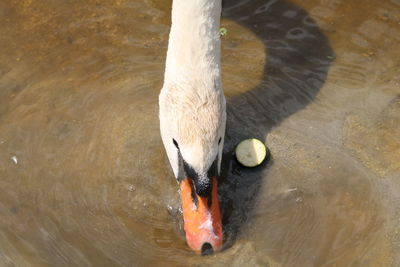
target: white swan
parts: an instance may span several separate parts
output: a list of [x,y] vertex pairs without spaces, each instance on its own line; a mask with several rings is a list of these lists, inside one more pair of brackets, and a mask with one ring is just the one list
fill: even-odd
[[186,237],[187,243],[193,250],[205,252],[220,249],[222,245],[222,235],[220,214],[216,186],[216,177],[220,171],[226,121],[226,105],[221,82],[220,49],[220,41],[219,30],[221,10],[221,0],[173,0],[172,11],[172,19],[166,63],[164,82],[159,98],[161,136],[172,168],[176,178],[180,184]]

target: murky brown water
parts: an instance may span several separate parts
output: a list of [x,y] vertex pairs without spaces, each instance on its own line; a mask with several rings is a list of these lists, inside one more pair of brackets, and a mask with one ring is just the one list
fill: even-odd
[[[230,32],[223,39],[223,82],[228,101],[228,129],[225,147],[224,174],[220,182],[220,192],[227,249],[220,253],[206,257],[195,256],[186,246],[180,224],[178,188],[165,156],[158,128],[158,94],[162,84],[171,3],[167,1],[97,0],[77,1],[2,0],[0,7],[0,266],[237,266],[400,266],[400,0],[373,1],[317,0],[308,1],[264,0],[225,0],[222,25]],[[260,169],[242,169],[232,158],[232,149],[239,140],[250,135],[265,140],[272,153],[272,159]]]

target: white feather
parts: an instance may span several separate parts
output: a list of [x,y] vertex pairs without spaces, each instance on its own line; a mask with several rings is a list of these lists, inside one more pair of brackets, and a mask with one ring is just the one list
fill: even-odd
[[[164,84],[159,97],[160,115],[160,127],[162,139],[171,165],[176,176],[178,175],[179,163],[176,148],[173,144],[172,138],[177,141],[183,158],[199,173],[205,173],[218,155],[221,161],[222,146],[225,131],[226,117],[226,105],[221,82],[220,51],[220,40],[219,31],[221,8],[221,0],[214,1],[204,0],[174,0],[172,11],[172,24],[170,33],[165,72]],[[222,139],[221,144],[217,145],[220,137]]]

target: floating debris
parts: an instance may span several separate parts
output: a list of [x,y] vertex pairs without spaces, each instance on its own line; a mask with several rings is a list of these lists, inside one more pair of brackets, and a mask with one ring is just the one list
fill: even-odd
[[168,212],[172,213],[174,210],[174,209],[171,205],[167,205],[167,208]]
[[300,203],[303,202],[303,198],[301,197],[297,197],[295,200],[296,203]]
[[131,185],[128,185],[128,191],[131,192],[135,191],[135,188],[133,184],[129,184]]
[[11,158],[14,163],[14,164],[18,164],[18,158],[16,156],[12,156]]
[[227,36],[228,34],[228,30],[226,28],[222,27],[219,29],[219,32],[222,37],[223,36]]

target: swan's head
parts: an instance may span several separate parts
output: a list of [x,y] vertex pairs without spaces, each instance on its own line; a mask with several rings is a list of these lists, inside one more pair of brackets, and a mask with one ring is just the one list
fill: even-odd
[[222,234],[220,214],[217,192],[217,179],[220,169],[226,121],[226,115],[225,100],[222,90],[198,85],[195,88],[189,85],[171,86],[164,85],[160,95],[160,126],[162,138],[170,163],[176,178],[180,184],[181,190],[183,213],[185,225],[186,238],[189,246],[196,251],[203,251],[211,248],[215,251],[220,249],[222,245]]

